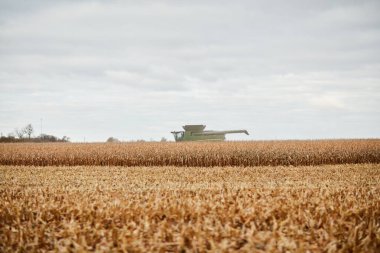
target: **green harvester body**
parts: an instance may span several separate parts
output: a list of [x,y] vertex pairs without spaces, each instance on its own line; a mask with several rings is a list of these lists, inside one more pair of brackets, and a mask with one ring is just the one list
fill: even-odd
[[225,135],[227,134],[238,133],[244,133],[248,135],[249,135],[248,131],[246,130],[233,130],[223,131],[203,130],[207,127],[204,125],[186,125],[182,128],[186,131],[173,131],[171,132],[174,136],[176,142],[187,141],[221,141],[225,140]]

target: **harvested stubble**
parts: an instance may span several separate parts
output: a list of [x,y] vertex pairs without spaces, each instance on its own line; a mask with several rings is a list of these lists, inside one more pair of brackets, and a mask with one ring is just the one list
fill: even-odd
[[380,164],[362,164],[358,165],[335,165],[311,167],[217,167],[213,168],[143,167],[40,167],[0,166],[0,252],[47,250],[63,252],[74,251],[115,251],[142,252],[191,251],[286,252],[380,252]]
[[380,139],[371,140],[326,140],[304,141],[254,141],[244,142],[164,143],[131,143],[109,144],[100,143],[94,144],[78,144],[70,143],[48,144],[34,144],[30,143],[18,144],[0,144],[0,165],[59,166],[91,165],[102,166],[197,166],[201,167],[220,166],[268,166],[291,165],[295,166],[306,165],[372,163],[380,163]]

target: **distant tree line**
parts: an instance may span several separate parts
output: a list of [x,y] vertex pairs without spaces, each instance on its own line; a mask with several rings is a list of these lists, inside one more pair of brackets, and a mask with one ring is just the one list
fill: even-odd
[[33,128],[32,124],[29,124],[24,127],[20,129],[15,129],[14,133],[10,133],[6,136],[1,135],[0,140],[0,142],[6,143],[15,142],[69,142],[70,138],[66,136],[64,136],[61,138],[54,136],[55,135],[43,134],[43,133],[38,136],[33,137],[34,128]]
[[[123,142],[118,139],[114,137],[110,137],[105,141],[108,143],[118,143]],[[137,139],[136,141],[132,140],[131,142],[147,142],[143,139]],[[167,142],[167,139],[164,137],[162,137],[160,141],[161,142]],[[150,142],[154,142],[153,138],[152,140],[151,138]]]

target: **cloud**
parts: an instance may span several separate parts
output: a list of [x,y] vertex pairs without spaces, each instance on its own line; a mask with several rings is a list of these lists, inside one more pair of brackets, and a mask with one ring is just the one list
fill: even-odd
[[312,105],[325,109],[345,109],[346,107],[341,98],[338,97],[331,94],[327,94],[327,95],[318,96],[311,99],[310,102]]
[[111,80],[117,83],[125,85],[133,88],[154,91],[175,91],[184,90],[185,88],[183,84],[184,80],[183,80],[169,69],[163,68],[153,68],[153,70],[140,73],[131,71],[123,70],[105,70],[105,76]]
[[[0,131],[7,132],[29,121],[38,123],[42,116],[51,129],[80,141],[85,134],[88,140],[104,140],[110,135],[126,139],[171,137],[169,131],[188,123],[203,123],[214,129],[252,127],[256,131],[248,138],[298,138],[379,136],[380,116],[380,19],[377,11],[380,6],[379,1],[364,1],[349,3],[345,1],[291,1],[287,2],[245,1],[187,1],[44,1],[25,2],[21,1],[0,1],[0,96]],[[312,122],[332,122],[322,129]]]

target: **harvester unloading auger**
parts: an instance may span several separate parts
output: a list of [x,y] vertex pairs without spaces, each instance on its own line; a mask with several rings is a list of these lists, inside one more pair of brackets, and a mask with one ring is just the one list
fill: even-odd
[[225,135],[227,134],[240,133],[245,133],[246,135],[250,135],[249,134],[247,130],[236,130],[220,131],[206,130],[205,132],[206,125],[186,125],[182,128],[186,131],[173,131],[171,132],[174,136],[176,142],[185,141],[221,141],[225,140]]

